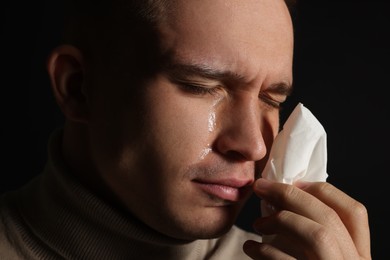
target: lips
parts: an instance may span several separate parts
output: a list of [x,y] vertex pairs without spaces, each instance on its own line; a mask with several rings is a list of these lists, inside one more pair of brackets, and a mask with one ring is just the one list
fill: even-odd
[[250,190],[250,186],[253,182],[253,180],[223,179],[215,180],[197,179],[193,181],[202,191],[213,197],[216,197],[222,200],[228,201],[235,202],[242,200],[247,194]]

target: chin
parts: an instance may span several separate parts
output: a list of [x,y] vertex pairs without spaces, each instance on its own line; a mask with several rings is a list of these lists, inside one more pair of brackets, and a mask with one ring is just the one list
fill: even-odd
[[174,238],[182,240],[191,241],[202,239],[211,239],[220,237],[227,233],[231,229],[233,224],[228,224],[230,225],[219,226],[208,226],[194,227],[194,229],[188,230],[188,228],[180,231],[175,234],[174,233]]
[[232,208],[226,207],[218,207],[214,208],[209,208],[204,212],[196,214],[190,214],[186,220],[182,220],[177,231],[174,235],[177,238],[186,240],[209,239],[220,237],[228,232],[234,224],[236,219],[237,213]]
[[211,229],[206,230],[205,229],[203,233],[199,233],[197,236],[198,239],[211,239],[220,237],[229,232],[233,224],[229,224],[222,227],[211,228]]

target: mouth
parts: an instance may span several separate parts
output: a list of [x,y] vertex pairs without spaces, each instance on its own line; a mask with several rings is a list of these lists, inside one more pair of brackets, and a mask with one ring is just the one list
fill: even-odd
[[248,192],[250,192],[251,188],[252,180],[223,179],[219,180],[206,180],[196,179],[192,181],[204,192],[208,195],[212,197],[217,198],[221,200],[232,202],[237,202],[242,200],[247,197]]

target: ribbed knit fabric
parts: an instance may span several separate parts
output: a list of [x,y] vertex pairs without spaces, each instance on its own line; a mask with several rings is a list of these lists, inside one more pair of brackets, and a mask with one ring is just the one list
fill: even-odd
[[48,162],[43,172],[24,187],[19,190],[6,193],[0,198],[0,260],[69,259],[113,260],[120,259],[139,259],[202,260],[207,259],[230,260],[250,259],[242,252],[242,244],[249,239],[260,241],[261,237],[233,226],[230,232],[218,239],[200,240],[185,243],[179,240],[172,239],[154,231],[130,215],[126,214],[106,203],[83,186],[67,172],[61,157],[60,147],[61,131],[56,131],[50,138],[49,145]]

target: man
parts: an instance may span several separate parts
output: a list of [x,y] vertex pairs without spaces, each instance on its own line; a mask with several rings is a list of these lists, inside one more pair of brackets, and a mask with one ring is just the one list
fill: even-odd
[[[279,130],[279,109],[292,89],[293,29],[287,6],[282,0],[220,0],[132,1],[117,1],[79,2],[70,8],[63,44],[54,50],[48,60],[48,70],[54,95],[66,119],[64,127],[55,132],[50,139],[48,163],[43,173],[21,190],[6,194],[1,200],[0,237],[0,257],[7,259],[269,259],[370,259],[369,227],[365,207],[331,185],[324,183],[298,183],[292,186],[259,179],[273,141]],[[252,191],[277,209],[274,214],[258,219],[254,225],[257,232],[277,236],[269,243],[261,243],[261,236],[244,231],[234,226],[237,215]]]

